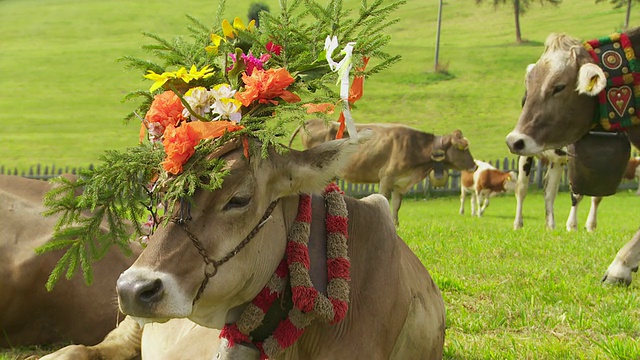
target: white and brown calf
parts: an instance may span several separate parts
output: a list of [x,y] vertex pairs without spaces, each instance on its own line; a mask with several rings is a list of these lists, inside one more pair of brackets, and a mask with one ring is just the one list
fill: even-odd
[[471,215],[476,215],[480,218],[489,204],[491,196],[509,191],[515,191],[517,175],[514,171],[509,172],[501,171],[490,164],[479,160],[475,160],[478,169],[474,172],[461,171],[461,177],[460,214],[464,214],[465,200],[467,194],[471,194]]

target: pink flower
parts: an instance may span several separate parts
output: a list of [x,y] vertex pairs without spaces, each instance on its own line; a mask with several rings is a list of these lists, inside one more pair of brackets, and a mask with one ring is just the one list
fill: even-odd
[[[250,76],[254,69],[263,70],[264,68],[264,64],[271,58],[271,54],[263,54],[257,59],[250,51],[248,55],[243,53],[241,56],[246,68],[245,72]],[[230,54],[231,59],[235,62],[236,58],[235,54]]]

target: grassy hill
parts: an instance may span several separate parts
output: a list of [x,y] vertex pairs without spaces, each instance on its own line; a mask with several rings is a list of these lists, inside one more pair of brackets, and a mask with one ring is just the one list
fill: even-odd
[[[86,0],[2,0],[0,4],[0,32],[2,36],[0,60],[0,165],[24,169],[38,163],[60,166],[83,166],[95,161],[105,149],[122,149],[136,144],[139,124],[123,125],[122,119],[136,104],[121,102],[123,96],[131,90],[147,88],[148,84],[137,72],[128,71],[116,60],[123,55],[143,55],[139,46],[150,42],[140,34],[145,31],[164,36],[187,34],[187,13],[205,22],[213,17],[217,2],[159,0],[98,2]],[[438,0],[409,0],[395,15],[402,20],[391,29],[392,43],[387,52],[403,55],[403,60],[392,68],[367,80],[364,97],[358,102],[353,114],[358,122],[399,122],[439,135],[460,128],[470,140],[475,157],[487,160],[509,156],[503,137],[513,128],[519,113],[525,67],[540,56],[546,36],[552,32],[565,32],[582,39],[589,39],[609,34],[623,24],[624,10],[613,10],[610,4],[584,0],[566,0],[558,7],[533,5],[521,21],[522,36],[530,42],[516,46],[512,15],[509,7],[477,6],[473,0],[447,1],[443,8],[440,60],[454,77],[448,81],[433,73],[435,38]],[[227,9],[228,18],[238,15],[246,19],[251,0],[229,2]],[[640,20],[640,7],[636,6],[631,15],[632,26]],[[277,0],[267,0],[272,12],[278,11]],[[348,7],[356,9],[359,0],[344,0]]]

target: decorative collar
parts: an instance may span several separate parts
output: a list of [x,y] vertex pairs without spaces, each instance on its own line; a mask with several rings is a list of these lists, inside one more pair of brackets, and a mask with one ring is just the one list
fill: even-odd
[[633,126],[640,125],[640,120],[637,113],[640,102],[640,66],[637,61],[629,37],[623,33],[615,33],[610,36],[584,42],[583,45],[590,54],[597,65],[604,71],[607,81],[605,89],[598,94],[599,104],[594,121],[606,131],[621,132]]
[[[324,196],[327,213],[326,219],[327,249],[327,297],[314,288],[309,275],[310,262],[308,246],[311,226],[311,195],[300,195],[298,214],[288,236],[285,256],[267,284],[246,308],[236,323],[226,325],[219,336],[228,340],[230,348],[239,343],[252,343],[261,351],[261,359],[274,358],[296,342],[310,323],[316,319],[333,325],[343,320],[348,309],[350,272],[350,263],[347,256],[348,214],[343,194],[337,185],[332,183],[325,188]],[[262,341],[252,339],[251,333],[263,323],[266,313],[285,292],[289,283],[291,287],[293,307],[268,338]]]

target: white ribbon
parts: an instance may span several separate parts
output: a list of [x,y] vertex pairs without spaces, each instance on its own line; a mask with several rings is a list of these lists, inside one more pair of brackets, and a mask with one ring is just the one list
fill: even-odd
[[339,62],[335,62],[332,58],[333,51],[338,47],[338,41],[336,36],[328,36],[325,40],[325,44],[326,58],[331,70],[338,73],[338,79],[337,84],[340,83],[340,96],[343,103],[343,112],[348,133],[351,138],[358,139],[357,131],[350,110],[348,101],[350,84],[349,79],[349,75],[352,65],[352,53],[355,42],[349,42],[340,53],[344,54],[344,58]]

